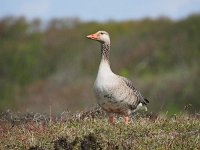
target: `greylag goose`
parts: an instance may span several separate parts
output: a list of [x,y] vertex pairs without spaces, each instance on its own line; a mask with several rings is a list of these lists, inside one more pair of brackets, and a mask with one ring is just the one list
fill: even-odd
[[101,46],[101,59],[96,80],[94,84],[94,91],[97,98],[97,101],[100,106],[108,113],[109,119],[108,121],[112,124],[113,124],[113,113],[115,113],[125,115],[125,124],[128,124],[128,115],[132,112],[134,112],[139,109],[147,109],[146,106],[149,101],[142,96],[140,92],[139,92],[131,81],[124,77],[117,75],[113,73],[110,67],[109,57],[110,51],[110,39],[109,34],[105,31],[99,31],[94,34],[88,35],[87,38],[93,40],[100,42]]

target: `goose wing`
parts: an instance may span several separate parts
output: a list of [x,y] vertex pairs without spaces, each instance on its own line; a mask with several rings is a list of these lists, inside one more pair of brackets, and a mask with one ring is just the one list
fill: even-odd
[[141,93],[137,89],[134,85],[134,83],[128,79],[124,77],[121,77],[120,75],[120,77],[128,88],[131,89],[133,95],[134,94],[135,95],[137,99],[136,100],[135,104],[136,106],[140,103],[144,104],[142,105],[147,105],[148,102],[149,104],[149,100],[143,97]]

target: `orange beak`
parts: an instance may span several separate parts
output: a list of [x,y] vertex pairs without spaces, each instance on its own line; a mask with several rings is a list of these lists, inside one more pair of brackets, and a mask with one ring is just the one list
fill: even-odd
[[88,38],[93,40],[97,40],[97,34],[95,34],[97,33],[86,36]]

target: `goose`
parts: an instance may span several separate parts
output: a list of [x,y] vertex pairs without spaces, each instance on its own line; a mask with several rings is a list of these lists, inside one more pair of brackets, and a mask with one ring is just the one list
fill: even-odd
[[150,102],[145,98],[141,94],[130,80],[124,77],[118,75],[112,72],[110,65],[109,57],[110,53],[110,37],[107,31],[99,31],[95,33],[87,36],[85,36],[89,39],[94,40],[100,42],[101,46],[101,59],[96,79],[94,83],[94,92],[96,96],[98,105],[104,110],[106,111],[109,117],[108,122],[113,125],[113,115],[114,113],[124,115],[125,117],[125,124],[128,125],[128,117],[131,113],[141,109],[147,110],[146,104]]

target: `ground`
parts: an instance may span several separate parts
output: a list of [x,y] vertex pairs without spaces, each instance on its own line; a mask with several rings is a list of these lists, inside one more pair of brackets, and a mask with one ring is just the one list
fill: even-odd
[[4,112],[1,113],[0,122],[0,149],[22,149],[39,150],[48,149],[52,150],[71,149],[145,149],[200,149],[200,113],[190,114],[186,112],[169,116],[165,114],[160,114],[158,115],[150,113],[144,114],[136,114],[130,117],[129,125],[125,125],[123,117],[116,116],[114,125],[108,124],[106,115],[100,108],[95,108],[89,111],[85,111],[74,113],[68,112],[64,112],[57,117],[46,115],[42,115],[38,113],[32,113],[26,114],[14,113],[10,111]]

